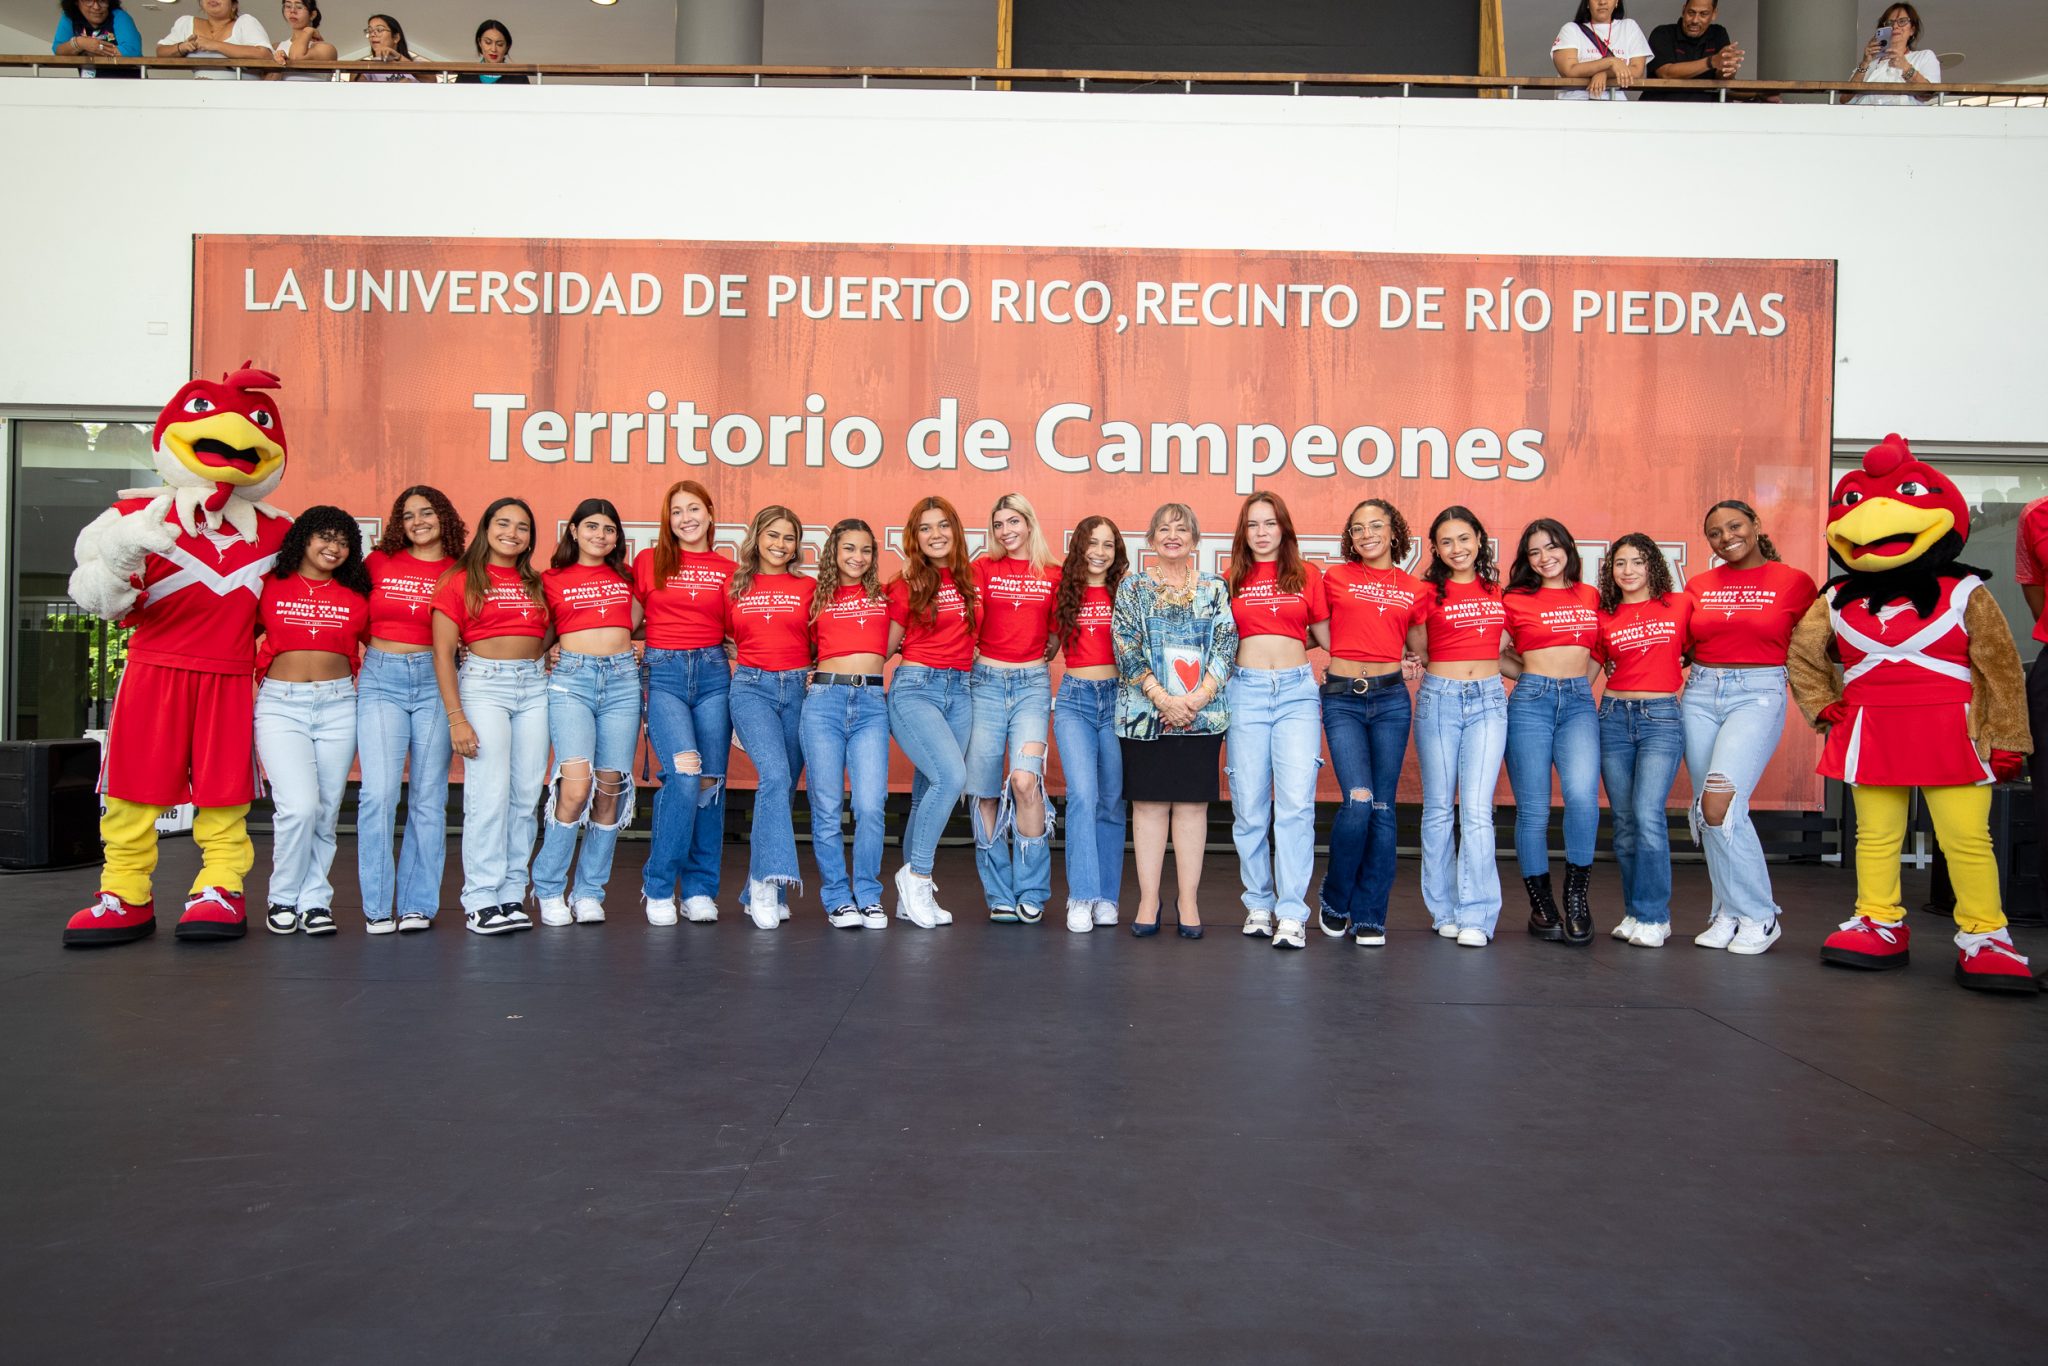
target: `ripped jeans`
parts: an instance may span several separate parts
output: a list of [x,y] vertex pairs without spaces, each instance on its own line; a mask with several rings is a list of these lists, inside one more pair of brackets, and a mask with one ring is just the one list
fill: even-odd
[[[1692,798],[1691,820],[1694,834],[1704,851],[1713,892],[1715,914],[1729,914],[1747,922],[1767,923],[1778,915],[1763,850],[1749,814],[1750,798],[1781,737],[1786,707],[1787,672],[1783,667],[1724,669],[1693,665],[1680,704]],[[1732,794],[1721,825],[1708,825],[1701,806],[1711,778],[1722,779],[1713,785]]]
[[[724,829],[725,778],[731,741],[728,701],[732,670],[721,645],[691,649],[646,649],[647,735],[663,781],[653,800],[653,836],[643,875],[643,894],[654,901],[681,897],[717,896]],[[679,772],[678,761],[693,755],[699,763],[698,773]]]
[[[639,665],[631,651],[602,657],[564,651],[547,679],[548,724],[553,753],[552,776],[546,800],[544,840],[531,872],[535,893],[540,898],[564,897],[580,831],[583,845],[572,898],[602,901],[620,831],[630,824],[634,813],[633,767],[642,716]],[[576,764],[590,788],[578,810],[565,817],[560,793],[564,764]],[[599,821],[600,804],[612,808],[608,821]]]
[[[989,907],[1046,906],[1051,897],[1051,848],[1054,809],[1044,790],[1045,755],[1049,746],[1051,703],[1049,672],[1045,666],[1001,668],[976,663],[971,674],[971,729],[965,753],[965,786],[976,843],[976,861]],[[1044,811],[1044,829],[1030,837],[1015,829],[1014,795],[1008,775],[1020,771],[1035,774]],[[986,827],[975,797],[999,800],[994,829]],[[1024,752],[1031,743],[1039,747],[1036,757]]]
[[1245,908],[1304,924],[1309,920],[1307,894],[1315,857],[1315,792],[1321,761],[1320,693],[1311,665],[1281,669],[1233,668],[1226,689],[1229,713],[1225,763],[1233,811],[1233,839],[1239,858]]
[[749,881],[774,885],[783,904],[788,904],[791,889],[801,892],[802,882],[795,842],[792,807],[796,786],[805,766],[800,737],[802,712],[809,669],[768,670],[743,665],[735,670],[729,694],[730,715],[737,738],[758,775],[749,840]]
[[1328,863],[1319,894],[1321,906],[1356,928],[1384,930],[1396,870],[1397,828],[1395,804],[1398,784],[1408,747],[1412,713],[1411,697],[1400,673],[1365,679],[1332,681],[1360,685],[1343,692],[1321,694],[1322,723],[1341,792],[1341,803],[1330,834]]

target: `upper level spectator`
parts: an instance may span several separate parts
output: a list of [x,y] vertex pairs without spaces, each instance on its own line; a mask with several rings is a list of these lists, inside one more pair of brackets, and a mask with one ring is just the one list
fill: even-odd
[[[288,37],[273,50],[277,64],[288,66],[296,62],[330,62],[338,59],[338,51],[335,45],[325,40],[319,30],[322,16],[319,6],[311,0],[282,0],[282,15],[288,29]],[[303,72],[283,75],[281,79],[305,81],[325,81],[329,79],[326,73]]]
[[[499,20],[487,19],[478,26],[475,36],[475,45],[481,61],[485,63],[503,63],[508,60],[513,41],[508,28]],[[457,83],[530,84],[529,77],[524,73],[509,72],[501,74],[485,74],[463,73],[457,77]]]
[[1623,0],[1580,0],[1574,19],[1560,29],[1552,49],[1554,67],[1560,76],[1587,81],[1586,91],[1559,91],[1559,100],[1609,99],[1626,100],[1625,90],[1641,77],[1652,49],[1637,23],[1625,17]]
[[[1926,84],[1941,82],[1941,67],[1936,55],[1920,46],[1925,36],[1916,7],[1908,2],[1889,5],[1880,18],[1876,34],[1867,44],[1851,79],[1876,83]],[[1932,96],[1899,94],[1864,94],[1853,97],[1849,103],[1863,105],[1902,105],[1923,102]]]
[[[1645,71],[1650,79],[1697,80],[1704,83],[1733,79],[1747,55],[1715,20],[1718,0],[1685,0],[1677,23],[1661,25],[1652,30],[1648,38],[1652,54]],[[1645,101],[1711,101],[1717,97],[1712,90],[1645,90],[1640,97]]]
[[[226,62],[275,62],[269,34],[263,31],[263,21],[252,14],[244,14],[236,0],[199,0],[199,17],[181,13],[155,49],[158,57],[214,57]],[[202,71],[193,73],[211,80],[230,81],[240,78],[238,71]]]
[[[395,17],[381,13],[371,15],[366,23],[365,36],[369,41],[370,49],[364,61],[397,64],[409,63],[414,60],[402,26]],[[419,78],[413,73],[399,71],[369,71],[356,76],[357,80],[376,82],[415,81]]]
[[[88,57],[141,57],[143,53],[139,32],[119,0],[62,0],[60,18],[52,42],[53,54]],[[104,76],[138,78],[140,71],[113,69],[101,71],[86,67],[80,70],[80,77]]]

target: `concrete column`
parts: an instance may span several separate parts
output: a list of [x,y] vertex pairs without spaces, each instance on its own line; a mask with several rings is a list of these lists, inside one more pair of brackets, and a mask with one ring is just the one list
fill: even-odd
[[[764,0],[676,0],[675,63],[680,64],[759,65],[763,60]],[[709,79],[682,83],[714,85],[748,84],[744,79]]]
[[1870,36],[1858,28],[1856,0],[1758,0],[1757,75],[1762,80],[1847,80],[1858,59],[1861,45]]

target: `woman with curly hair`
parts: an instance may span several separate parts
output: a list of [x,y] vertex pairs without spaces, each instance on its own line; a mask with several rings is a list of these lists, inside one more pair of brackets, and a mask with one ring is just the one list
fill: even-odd
[[1118,678],[1112,631],[1114,594],[1131,565],[1120,528],[1106,516],[1089,516],[1078,523],[1061,569],[1052,619],[1052,634],[1064,654],[1065,670],[1051,713],[1067,798],[1066,877],[1068,885],[1066,929],[1077,934],[1118,923],[1126,825],[1120,752],[1115,729]]
[[[889,720],[882,676],[893,633],[887,598],[877,571],[877,541],[870,526],[857,518],[834,524],[820,556],[818,580],[810,612],[810,638],[817,663],[806,685],[800,721],[801,750],[808,777],[812,846],[829,923],[841,929],[887,929],[881,882],[889,759]],[[849,787],[855,822],[851,878],[845,853],[842,819]]]
[[744,908],[757,928],[774,929],[790,915],[787,903],[791,890],[801,893],[802,881],[795,841],[792,804],[805,765],[800,736],[801,714],[812,657],[810,623],[817,580],[796,571],[804,534],[800,518],[787,507],[772,504],[758,511],[742,544],[729,592],[735,668],[730,692],[732,726],[757,774],[749,848],[749,878]]
[[1667,802],[1684,752],[1684,731],[1677,699],[1692,610],[1689,598],[1675,591],[1669,566],[1655,541],[1640,532],[1623,535],[1610,547],[1600,570],[1597,658],[1607,671],[1606,687],[1599,710],[1601,769],[1613,818],[1613,846],[1622,881],[1624,916],[1612,936],[1639,947],[1661,947],[1670,936],[1670,873]]
[[288,530],[261,594],[259,672],[261,679],[255,709],[255,741],[273,803],[274,844],[266,923],[272,933],[334,934],[331,877],[339,809],[356,751],[356,697],[353,677],[369,617],[370,579],[363,561],[360,531],[354,519],[340,508],[323,505],[306,510]]
[[1409,556],[1413,539],[1403,516],[1390,502],[1374,497],[1360,502],[1348,515],[1342,540],[1343,563],[1324,573],[1329,611],[1330,660],[1321,695],[1321,719],[1342,798],[1329,838],[1329,857],[1319,895],[1319,926],[1327,937],[1350,936],[1360,946],[1383,946],[1397,847],[1395,797],[1409,742],[1413,707],[1402,669],[1408,635],[1426,616],[1428,587],[1400,567]]
[[[466,526],[444,493],[429,485],[405,488],[394,501],[383,535],[364,565],[370,581],[368,639],[358,683],[356,728],[361,772],[356,817],[359,884],[368,933],[429,930],[437,910],[445,862],[446,815],[451,759],[448,719],[435,678],[432,651],[433,594],[441,578],[468,547]],[[395,856],[396,815],[402,787],[406,793],[406,826],[402,853]]]
[[892,635],[892,652],[900,646],[902,660],[887,691],[891,733],[914,767],[911,808],[903,839],[903,863],[897,873],[898,915],[927,930],[952,922],[952,915],[937,904],[932,876],[938,842],[965,788],[972,715],[969,681],[974,658],[977,611],[976,584],[965,546],[964,530],[954,506],[940,496],[927,496],[912,506],[899,546],[905,569],[888,587],[891,620],[900,630]]

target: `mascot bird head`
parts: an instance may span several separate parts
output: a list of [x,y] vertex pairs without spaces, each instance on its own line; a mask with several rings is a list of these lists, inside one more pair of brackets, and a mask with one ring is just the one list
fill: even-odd
[[245,364],[218,382],[194,380],[182,387],[160,413],[153,432],[154,464],[167,485],[177,493],[180,511],[202,509],[216,526],[232,499],[253,506],[279,486],[286,461],[286,437],[277,405],[263,390],[281,388],[279,377]]
[[1952,560],[1969,538],[1969,509],[1954,481],[1913,456],[1905,440],[1894,433],[1867,451],[1860,468],[1844,474],[1836,484],[1830,504],[1826,538],[1835,559],[1852,574],[1883,572],[1922,561],[1930,567]]

